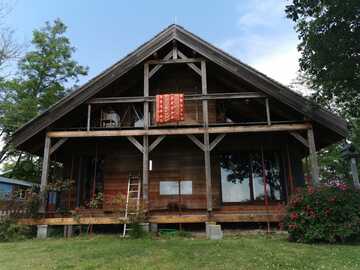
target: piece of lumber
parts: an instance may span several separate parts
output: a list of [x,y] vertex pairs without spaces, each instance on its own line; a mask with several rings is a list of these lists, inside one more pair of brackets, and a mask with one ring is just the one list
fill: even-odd
[[193,135],[192,134],[188,134],[187,137],[192,141],[203,151],[205,151],[205,147],[203,143],[197,138]]
[[[266,97],[263,94],[255,92],[243,92],[239,93],[213,93],[204,95],[202,94],[196,94],[184,95],[184,99],[187,101],[200,100],[212,100],[235,99],[243,99],[262,98]],[[92,99],[87,103],[92,104],[106,104],[127,103],[141,103],[145,101],[151,102],[155,102],[155,96],[149,96],[147,97],[114,97],[96,98]]]
[[159,60],[150,60],[145,63],[151,65],[155,64],[157,65],[160,64],[162,65],[167,64],[176,64],[189,63],[193,63],[200,62],[204,59],[196,58],[189,58],[185,59],[177,59]]
[[266,113],[267,121],[268,125],[271,125],[271,117],[270,112],[269,99],[267,98],[265,99]]
[[161,142],[166,136],[164,135],[160,135],[162,136],[157,137],[151,144],[149,147],[149,152],[153,151]]
[[226,135],[227,134],[221,134],[219,135],[211,142],[209,148],[211,152],[217,145],[217,144],[221,142],[222,140]]
[[308,139],[310,158],[313,184],[316,186],[319,185],[319,169],[316,151],[315,141],[313,129],[311,128],[307,129]]
[[56,142],[50,149],[50,155],[52,154],[60,147],[69,139],[67,138],[62,138]]
[[190,215],[152,215],[148,218],[150,223],[163,224],[184,223],[202,223],[207,221],[209,217],[205,214],[192,214],[194,215],[188,214]]
[[[120,130],[109,130],[87,131],[51,131],[47,132],[47,136],[53,138],[69,138],[92,137],[109,137],[132,136],[142,136],[147,135],[151,136],[156,135],[176,135],[199,134],[203,134],[205,130],[203,127],[192,127],[188,128],[183,128],[161,129],[152,129],[146,130],[142,129]],[[307,130],[310,126],[306,123],[290,123],[286,124],[272,124],[271,126],[265,125],[258,125],[236,126],[214,127],[208,127],[207,131],[211,134],[224,133],[244,133],[265,132],[288,131],[292,131]]]
[[127,138],[142,154],[143,152],[143,146],[139,143],[137,139],[131,136],[127,136]]
[[[151,68],[151,71],[149,73],[149,79],[159,70],[160,70],[163,65],[161,64],[156,65],[152,70]],[[173,50],[172,50],[162,59],[165,60],[169,60],[173,55]]]
[[[196,65],[192,63],[188,63],[188,66],[196,73],[201,76],[201,71]],[[178,54],[181,59],[188,59],[188,57],[182,53],[182,52],[178,50]]]
[[88,104],[88,108],[87,119],[87,130],[90,131],[91,117],[91,104]]
[[307,139],[304,138],[300,133],[296,132],[290,132],[290,133],[293,137],[304,145],[304,146],[309,147],[309,145]]

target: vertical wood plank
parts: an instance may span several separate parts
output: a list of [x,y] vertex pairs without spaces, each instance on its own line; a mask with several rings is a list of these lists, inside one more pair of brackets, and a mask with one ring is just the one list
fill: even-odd
[[[208,121],[208,103],[207,99],[202,101],[203,117],[203,125],[205,129],[204,136],[204,149],[205,171],[206,186],[207,202],[207,209],[209,212],[212,211],[212,194],[211,171],[211,166],[210,147],[210,143],[209,134],[207,129],[209,124]],[[207,94],[207,80],[206,63],[205,61],[201,61],[201,76],[202,90],[202,94],[205,95]]]
[[[143,199],[146,210],[148,207],[148,195],[149,173],[149,140],[147,135],[144,135],[143,138]],[[144,97],[148,97],[149,95],[149,65],[145,63],[144,66]],[[144,101],[144,129],[148,129],[149,127],[149,105],[148,101]]]
[[91,104],[88,104],[87,120],[87,131],[90,131],[91,114]]
[[204,143],[205,149],[204,153],[205,165],[205,174],[206,184],[207,202],[207,209],[208,211],[212,211],[212,192],[211,173],[211,162],[209,144],[209,133],[205,133],[204,136]]
[[[149,66],[148,64],[144,64],[144,97],[148,97],[149,95]],[[144,101],[144,128],[147,129],[148,129],[149,125],[149,105],[148,101]]]
[[313,129],[311,128],[307,130],[308,139],[310,158],[311,165],[312,177],[313,185],[317,186],[319,183],[319,169],[317,157],[315,142]]
[[146,209],[148,206],[148,188],[149,182],[148,184],[149,174],[149,143],[148,136],[143,136],[143,199],[145,207]]
[[48,172],[49,168],[50,154],[51,138],[47,136],[45,138],[44,148],[43,159],[42,168],[41,181],[40,190],[42,194],[42,199],[40,209],[40,213],[45,213],[47,200],[45,192],[48,180]]
[[172,57],[173,59],[177,59],[178,57],[177,48],[178,47],[174,46],[172,52]]
[[76,186],[76,207],[80,207],[80,200],[81,190],[82,174],[82,167],[83,159],[81,156],[79,159],[78,170],[78,174]]
[[270,113],[269,100],[267,97],[265,100],[266,109],[267,123],[269,125],[271,125],[271,118]]

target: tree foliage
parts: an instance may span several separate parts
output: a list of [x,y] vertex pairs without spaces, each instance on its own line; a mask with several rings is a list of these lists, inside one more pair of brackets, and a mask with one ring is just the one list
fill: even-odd
[[[1,84],[0,119],[0,126],[5,144],[0,154],[0,160],[2,161],[8,158],[17,157],[17,162],[7,167],[17,168],[23,173],[24,169],[30,174],[39,167],[33,161],[31,155],[25,154],[19,157],[19,153],[14,150],[9,142],[12,134],[25,123],[45,110],[50,106],[63,97],[72,89],[74,84],[78,82],[79,76],[87,74],[87,68],[79,64],[73,59],[73,55],[75,48],[71,46],[70,40],[65,35],[67,27],[61,20],[57,19],[52,23],[47,22],[44,27],[33,32],[32,45],[33,49],[25,54],[18,64],[18,73],[12,78],[7,80],[3,80]],[[32,168],[23,168],[22,165],[29,166],[29,164],[33,164]]]
[[300,69],[306,73],[310,80],[314,89],[316,90],[314,95],[317,101],[331,109],[335,107],[340,108],[343,115],[354,117],[360,117],[360,42],[360,1],[354,0],[293,0],[291,4],[287,5],[286,10],[287,17],[293,20],[296,24],[296,30],[301,41],[298,48],[301,53],[300,64]]
[[[350,131],[349,139],[360,150],[360,121],[360,42],[360,1],[354,0],[292,0],[290,4],[286,6],[287,17],[294,21],[300,42],[298,48],[301,53],[299,61],[300,67],[300,82],[304,87],[309,88],[313,91],[312,98],[328,109],[345,117],[349,123]],[[349,164],[343,160],[340,153],[343,144],[337,144],[320,151],[319,157],[322,179],[350,178],[349,171]]]

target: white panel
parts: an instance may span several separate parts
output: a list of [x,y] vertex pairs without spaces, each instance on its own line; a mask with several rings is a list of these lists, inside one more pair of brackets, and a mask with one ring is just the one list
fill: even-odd
[[190,180],[184,180],[186,181],[181,181],[180,184],[180,189],[181,195],[192,195],[192,181]]
[[179,191],[179,188],[178,181],[160,181],[160,195],[178,195]]

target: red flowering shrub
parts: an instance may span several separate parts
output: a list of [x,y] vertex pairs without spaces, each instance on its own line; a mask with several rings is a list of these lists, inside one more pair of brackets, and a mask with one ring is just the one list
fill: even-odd
[[291,198],[287,209],[287,213],[284,220],[284,228],[288,230],[290,240],[301,242],[342,242],[360,240],[360,191],[341,183],[335,182],[316,188],[311,187],[300,190]]

